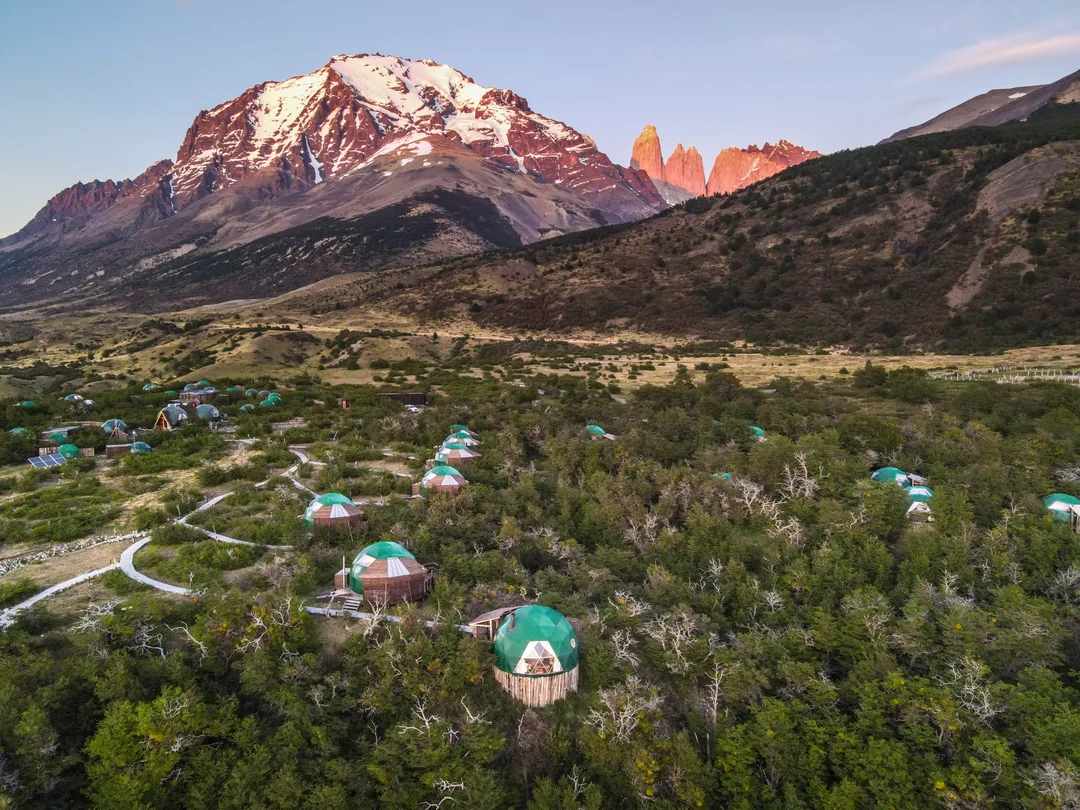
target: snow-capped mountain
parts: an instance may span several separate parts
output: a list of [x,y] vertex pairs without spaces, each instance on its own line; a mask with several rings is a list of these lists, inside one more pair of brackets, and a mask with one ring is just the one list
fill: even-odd
[[613,164],[596,146],[572,128],[532,111],[526,100],[510,91],[483,86],[448,65],[378,55],[336,56],[327,65],[313,73],[283,81],[257,85],[237,98],[198,115],[188,131],[173,170],[173,187],[179,207],[260,172],[283,172],[314,185],[347,174],[403,139],[435,134],[463,144],[476,153],[598,201],[631,208],[663,205],[654,189],[636,174]]
[[[425,229],[425,247],[414,257],[430,259],[448,251],[504,246],[512,238],[524,242],[607,223],[631,221],[659,211],[666,205],[646,173],[617,166],[580,131],[533,111],[525,99],[510,91],[483,86],[447,64],[378,55],[336,56],[314,73],[255,86],[235,98],[195,116],[174,161],[160,161],[134,180],[80,183],[55,196],[22,231],[0,242],[0,286],[18,298],[39,298],[91,283],[99,287],[120,276],[237,247],[322,218],[349,220],[427,193],[446,189],[469,197],[468,205],[458,206],[444,194],[434,197],[455,210],[440,209],[461,233],[447,244]],[[482,215],[484,236],[477,236],[477,199],[495,207]],[[396,241],[384,257],[409,255],[411,247]],[[362,258],[332,271],[367,269]],[[297,283],[308,283],[305,265],[297,264]],[[502,219],[492,230],[491,217]]]

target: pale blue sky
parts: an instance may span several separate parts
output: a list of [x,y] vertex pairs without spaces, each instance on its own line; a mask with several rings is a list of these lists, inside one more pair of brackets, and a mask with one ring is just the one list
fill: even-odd
[[337,53],[382,52],[449,63],[484,84],[511,89],[528,98],[532,108],[590,134],[615,161],[626,164],[632,142],[645,123],[657,124],[666,155],[679,141],[699,147],[708,168],[719,148],[786,139],[825,152],[871,143],[989,88],[1049,82],[1080,68],[1080,6],[1073,0],[835,0],[828,2],[670,0],[646,3],[629,0],[532,0],[528,3],[326,0],[0,0],[0,230],[0,236],[19,229],[54,193],[79,180],[133,177],[155,160],[174,157],[192,117],[257,83],[313,71]]

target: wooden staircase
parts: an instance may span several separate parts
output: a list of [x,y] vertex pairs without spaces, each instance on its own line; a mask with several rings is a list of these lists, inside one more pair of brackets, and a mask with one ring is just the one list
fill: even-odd
[[347,611],[359,611],[361,607],[361,599],[354,597],[349,597],[344,602],[342,606],[342,610]]

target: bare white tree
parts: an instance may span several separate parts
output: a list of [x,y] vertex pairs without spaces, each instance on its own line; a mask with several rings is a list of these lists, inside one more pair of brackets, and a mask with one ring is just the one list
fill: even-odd
[[645,624],[642,629],[651,638],[659,644],[666,654],[666,665],[671,672],[682,673],[690,669],[691,664],[687,657],[690,646],[697,634],[697,626],[693,617],[685,612],[675,614],[665,614]]
[[962,708],[972,713],[986,724],[1002,711],[1002,707],[995,701],[985,677],[987,670],[981,662],[969,657],[965,657],[949,665],[947,675],[938,678],[939,682],[951,690]]
[[1080,810],[1080,781],[1075,767],[1065,759],[1060,762],[1044,762],[1037,767],[1028,782],[1040,795],[1050,799],[1055,807],[1064,810]]
[[612,635],[611,640],[614,651],[614,656],[617,663],[631,668],[635,670],[640,662],[639,658],[634,651],[637,645],[637,641],[628,629],[616,630]]
[[786,500],[805,499],[813,499],[817,494],[821,485],[821,480],[827,477],[820,465],[815,477],[809,470],[808,455],[805,451],[798,451],[795,455],[795,462],[793,466],[785,465],[783,475],[783,480],[780,487],[781,492]]
[[651,611],[651,606],[646,602],[634,596],[627,591],[621,590],[616,590],[613,597],[609,597],[609,602],[616,611],[621,613],[625,613],[632,617],[641,616]]
[[188,643],[192,645],[198,652],[200,663],[209,655],[209,650],[206,644],[194,635],[186,623],[183,623],[176,627],[167,627],[172,632],[178,632],[182,634]]
[[622,686],[599,690],[597,697],[597,706],[591,709],[584,722],[602,735],[611,736],[618,742],[627,742],[647,713],[656,711],[662,706],[662,700],[654,687],[648,687],[635,676],[630,676]]

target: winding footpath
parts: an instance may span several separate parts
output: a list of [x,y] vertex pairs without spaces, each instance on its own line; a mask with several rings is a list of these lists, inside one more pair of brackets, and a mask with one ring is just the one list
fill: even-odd
[[[0,612],[0,630],[10,627],[19,613],[46,598],[116,569],[120,570],[132,580],[160,591],[176,595],[193,597],[199,595],[199,591],[156,580],[138,571],[134,564],[135,554],[151,541],[151,537],[137,534],[138,539],[124,550],[118,563],[84,573],[50,587],[19,603]],[[262,545],[226,536],[186,522],[190,516],[212,508],[233,493],[227,492],[209,499],[187,515],[176,520],[179,524],[199,531],[217,542],[279,550],[292,550],[292,545]],[[291,484],[314,497],[316,493],[304,486],[295,476],[301,464],[323,465],[319,462],[312,462],[302,447],[288,447],[289,451],[298,458],[298,463],[285,471],[283,475]],[[372,614],[315,607],[306,607],[309,613],[330,616],[349,616],[357,618],[373,618]],[[358,501],[357,504],[385,505],[381,497],[378,501]],[[255,488],[262,488],[269,484],[271,479],[257,483]],[[242,444],[251,444],[253,440],[232,440]],[[384,616],[391,621],[400,621],[400,617]],[[467,626],[455,626],[460,630],[469,631]]]
[[22,612],[36,603],[50,596],[63,591],[120,567],[121,563],[115,563],[108,566],[84,573],[50,587],[20,603],[0,612],[0,629],[5,629],[14,623],[18,613]]
[[130,579],[158,590],[176,595],[189,596],[198,595],[198,591],[185,588],[156,580],[141,573],[135,569],[133,561],[135,553],[152,540],[149,536],[126,548],[121,556],[119,567]]

